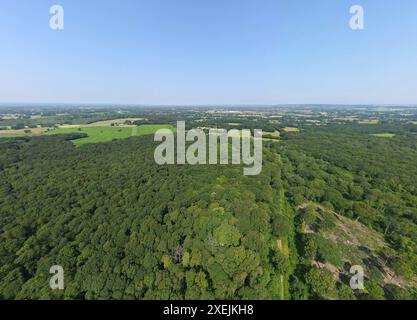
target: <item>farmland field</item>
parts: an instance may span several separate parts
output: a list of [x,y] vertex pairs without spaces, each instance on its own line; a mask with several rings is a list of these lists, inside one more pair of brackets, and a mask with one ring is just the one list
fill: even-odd
[[98,121],[87,124],[65,124],[58,127],[63,128],[70,128],[89,127],[97,127],[110,126],[113,124],[122,124],[127,121],[136,121],[143,120],[143,118],[125,118],[121,119],[117,119]]
[[136,126],[116,127],[105,126],[99,127],[83,127],[59,128],[48,132],[48,134],[55,134],[78,133],[84,133],[88,135],[88,137],[78,139],[73,141],[75,145],[82,145],[92,143],[108,142],[114,139],[124,139],[133,136],[141,136],[145,135],[154,134],[158,130],[164,128],[172,129],[173,127],[170,125],[142,125],[137,127]]
[[395,134],[389,133],[380,133],[376,134],[370,134],[371,136],[383,138],[391,138],[395,137]]
[[273,132],[264,131],[263,130],[262,135],[267,137],[270,136],[268,137],[279,138],[280,136],[280,132],[277,130]]
[[175,128],[171,125],[165,124],[158,124],[156,125],[142,125],[137,127],[133,129],[133,134],[131,135],[140,136],[153,134],[160,129],[169,129],[175,132]]
[[298,128],[294,127],[287,127],[283,129],[285,132],[290,133],[295,133],[300,131]]
[[379,120],[375,120],[371,119],[369,120],[365,120],[357,122],[360,124],[378,124],[379,122]]
[[11,129],[5,130],[0,130],[0,138],[22,137],[27,136],[42,135],[48,129],[44,128],[30,128],[28,129],[21,129],[15,130]]
[[262,133],[262,139],[265,141],[269,141],[276,142],[278,141],[280,136],[280,132],[277,130],[272,132],[264,131]]

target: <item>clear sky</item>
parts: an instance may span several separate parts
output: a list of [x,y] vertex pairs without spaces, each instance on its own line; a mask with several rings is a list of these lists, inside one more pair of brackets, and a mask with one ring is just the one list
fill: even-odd
[[[380,0],[124,0],[0,0],[0,102],[130,103],[135,104],[279,104],[296,103],[379,104],[417,104],[417,0],[384,1]],[[49,28],[49,7],[54,4],[61,4],[65,11],[65,30],[55,32]],[[356,3],[365,8],[365,30],[355,32],[349,28],[350,7]]]

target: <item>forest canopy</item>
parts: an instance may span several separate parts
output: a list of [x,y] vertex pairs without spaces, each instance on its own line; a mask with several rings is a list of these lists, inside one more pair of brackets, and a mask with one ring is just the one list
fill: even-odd
[[[398,126],[394,136],[385,138],[369,135],[374,132],[388,129],[386,124],[364,130],[360,125],[336,125],[319,128],[305,127],[296,132],[281,131],[279,143],[268,139],[264,140],[262,173],[257,176],[243,176],[241,166],[201,165],[157,165],[152,157],[156,145],[151,136],[134,137],[102,143],[75,146],[71,140],[86,136],[82,133],[6,139],[0,139],[0,299],[328,299],[415,299],[417,266],[417,193],[416,138],[408,126]],[[353,291],[349,286],[349,268],[356,263],[365,267],[365,290]],[[52,265],[61,265],[65,271],[65,290],[50,290],[48,283],[51,276],[49,270]]]

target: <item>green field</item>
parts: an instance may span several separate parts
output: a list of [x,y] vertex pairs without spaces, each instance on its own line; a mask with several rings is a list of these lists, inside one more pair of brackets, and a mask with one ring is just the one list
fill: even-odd
[[279,142],[280,134],[281,133],[277,130],[273,132],[262,131],[262,140],[266,142],[266,141],[273,142]]
[[153,134],[160,129],[169,129],[173,131],[174,132],[176,132],[176,129],[171,125],[165,124],[161,124],[159,125],[141,125],[133,128],[133,135],[138,136],[148,135]]
[[297,133],[301,131],[297,128],[295,127],[285,127],[283,130],[288,133]]
[[277,139],[280,137],[280,132],[277,130],[273,132],[263,131],[262,134],[264,137],[271,137]]
[[175,128],[170,125],[166,125],[145,125],[130,127],[111,127],[107,126],[99,127],[91,127],[69,128],[59,128],[48,132],[47,134],[55,134],[78,133],[84,133],[88,135],[88,137],[83,138],[72,141],[77,145],[82,145],[92,143],[98,143],[111,141],[114,139],[124,139],[133,136],[140,136],[154,134],[157,130],[165,128],[173,130]]
[[395,134],[389,133],[380,133],[376,134],[370,134],[371,136],[383,138],[391,138],[395,137]]
[[371,120],[363,120],[357,122],[360,124],[378,124],[379,122],[379,120],[375,120],[369,119]]

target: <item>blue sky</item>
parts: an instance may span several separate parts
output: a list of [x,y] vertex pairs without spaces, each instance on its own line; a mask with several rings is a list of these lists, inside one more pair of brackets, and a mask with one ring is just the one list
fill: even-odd
[[[0,102],[41,102],[147,104],[277,104],[300,103],[371,104],[417,104],[417,0],[401,0],[389,2],[378,0],[122,0],[53,0],[0,0]],[[49,28],[49,7],[54,4],[61,4],[65,11],[65,30],[55,32]],[[349,8],[356,3],[365,8],[365,31],[352,31],[349,27]]]

